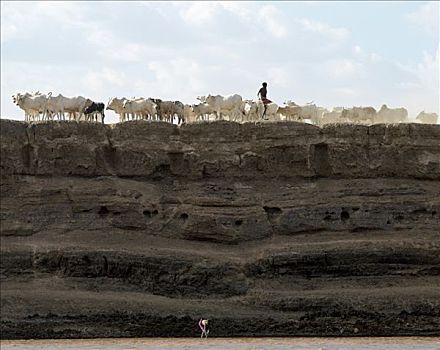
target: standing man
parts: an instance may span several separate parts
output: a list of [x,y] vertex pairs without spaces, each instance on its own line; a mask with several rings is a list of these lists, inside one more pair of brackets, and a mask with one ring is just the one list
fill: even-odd
[[267,108],[267,104],[271,103],[272,101],[268,99],[267,98],[267,83],[265,82],[262,83],[262,88],[258,91],[257,96],[262,102],[264,106],[264,111],[262,117],[263,119],[265,116]]

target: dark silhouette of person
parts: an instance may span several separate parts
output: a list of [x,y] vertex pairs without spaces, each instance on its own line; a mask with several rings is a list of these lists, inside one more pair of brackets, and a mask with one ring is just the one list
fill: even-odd
[[262,102],[264,106],[264,111],[262,117],[263,119],[265,116],[267,108],[267,104],[271,103],[272,101],[267,98],[267,83],[265,82],[262,83],[262,88],[258,91],[257,96]]

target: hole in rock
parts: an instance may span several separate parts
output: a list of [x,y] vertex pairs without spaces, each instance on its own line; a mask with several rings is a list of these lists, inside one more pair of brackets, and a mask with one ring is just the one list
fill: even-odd
[[340,215],[341,216],[341,220],[344,221],[348,220],[350,217],[349,213],[345,210],[343,210]]
[[181,219],[186,220],[188,219],[189,215],[186,213],[182,213],[180,216]]
[[98,213],[101,217],[105,216],[109,214],[109,211],[106,206],[101,206],[99,211]]
[[263,208],[267,215],[269,221],[275,220],[277,218],[281,215],[282,211],[281,209],[277,207],[273,207],[263,206]]
[[264,206],[263,208],[267,214],[272,215],[280,214],[283,211],[280,208],[276,207],[270,207]]
[[236,226],[241,226],[243,222],[243,220],[236,220],[235,223]]
[[148,210],[144,210],[143,212],[144,216],[151,217],[152,217],[158,214],[158,210],[154,210],[152,211]]
[[413,211],[414,214],[423,214],[427,213],[427,210],[424,208],[420,209],[418,209]]

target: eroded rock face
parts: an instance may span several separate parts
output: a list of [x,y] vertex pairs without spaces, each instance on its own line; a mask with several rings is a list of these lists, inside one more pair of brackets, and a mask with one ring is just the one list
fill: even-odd
[[1,119],[1,325],[3,338],[140,336],[197,336],[197,321],[201,316],[212,319],[211,334],[220,336],[273,335],[439,335],[440,323],[440,142],[440,126],[417,124],[357,126],[353,125],[329,125],[323,128],[297,123],[242,124],[222,122],[176,126],[167,123],[131,122],[114,125],[63,122],[31,125]]

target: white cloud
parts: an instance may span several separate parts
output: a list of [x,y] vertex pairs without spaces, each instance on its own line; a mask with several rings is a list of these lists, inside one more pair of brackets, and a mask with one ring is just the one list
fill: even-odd
[[363,62],[372,62],[376,63],[381,61],[382,57],[376,53],[374,52],[368,52],[363,49],[358,45],[356,45],[352,48],[352,52],[354,56],[355,57]]
[[328,61],[323,64],[323,71],[331,78],[336,80],[347,79],[357,79],[361,78],[365,76],[365,68],[363,64],[354,60],[350,59],[342,58],[344,59],[333,59]]
[[339,41],[345,40],[349,37],[350,33],[349,29],[343,28],[335,28],[325,23],[319,21],[303,18],[298,20],[302,27],[304,31],[306,31],[319,34],[325,37],[335,40],[341,40]]
[[407,15],[406,18],[412,23],[417,25],[422,28],[426,31],[435,35],[439,36],[440,26],[439,22],[440,18],[440,6],[437,1],[433,1],[424,4],[416,11]]
[[256,13],[256,9],[253,3],[248,2],[234,1],[222,1],[218,3],[221,6],[226,10],[242,19],[247,20],[251,19]]
[[350,97],[357,97],[359,96],[359,92],[356,89],[348,87],[343,87],[339,88],[333,88],[332,90],[335,94],[339,95],[343,98]]
[[357,55],[361,55],[363,52],[360,46],[358,45],[357,45],[353,47],[353,52]]
[[21,2],[1,2],[1,9],[2,13],[1,18],[2,43],[6,42],[15,38],[26,38],[33,33],[41,31],[49,25],[55,26],[59,29],[67,27],[83,27],[88,25],[87,13],[88,7],[84,3],[69,1],[23,1]]
[[407,65],[399,63],[400,62],[395,63],[396,67],[407,74],[410,78],[409,80],[401,81],[399,85],[401,89],[402,99],[410,111],[413,116],[422,110],[429,112],[435,112],[440,115],[440,82],[440,42],[437,48],[435,54],[431,54],[425,51],[421,54],[423,55],[422,61],[414,65]]
[[370,53],[370,60],[373,62],[380,62],[382,59],[382,57],[376,53],[372,52],[374,53]]
[[414,65],[406,65],[399,62],[395,63],[397,67],[401,70],[405,72],[410,73],[417,82],[419,87],[429,87],[434,89],[439,87],[439,75],[440,59],[439,55],[440,47],[440,42],[435,54],[431,54],[425,51],[421,54],[423,55],[422,61]]
[[439,78],[440,56],[440,43],[434,56],[425,51],[423,53],[423,61],[417,65],[417,75],[420,81],[428,85],[438,89],[439,85]]
[[183,7],[180,11],[181,16],[185,22],[191,25],[202,26],[210,23],[214,20],[214,16],[218,5],[214,2],[204,1],[199,1],[201,2],[196,2],[177,4],[183,6]]
[[283,23],[283,19],[282,19],[281,14],[274,6],[268,5],[269,6],[264,6],[259,10],[258,14],[258,18],[261,23],[267,28],[267,31],[277,38],[284,38],[287,34],[287,29]]
[[154,82],[156,93],[160,93],[165,98],[188,100],[192,100],[196,97],[195,92],[199,92],[202,90],[206,90],[205,79],[209,79],[206,73],[199,64],[195,61],[182,58],[176,58],[166,61],[153,61],[148,64],[148,69],[154,72],[156,80]]
[[81,80],[84,86],[86,86],[92,91],[96,94],[101,93],[105,88],[107,84],[110,84],[117,87],[127,87],[131,84],[125,73],[121,71],[118,71],[108,67],[104,67],[97,71],[91,71],[86,74]]
[[35,4],[35,11],[37,15],[46,17],[69,26],[76,26],[86,24],[87,22],[86,16],[87,10],[81,2],[63,1],[37,1]]
[[276,86],[278,88],[288,88],[289,86],[289,75],[284,69],[276,67],[270,67],[267,71],[268,80],[270,80],[272,85]]

